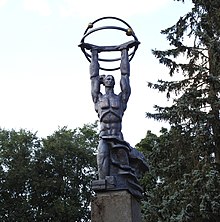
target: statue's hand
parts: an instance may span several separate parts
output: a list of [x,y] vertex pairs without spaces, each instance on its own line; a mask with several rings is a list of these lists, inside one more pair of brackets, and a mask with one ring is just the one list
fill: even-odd
[[141,43],[140,42],[136,40],[133,40],[122,44],[119,46],[119,50],[127,49],[128,50],[133,47],[136,46],[137,46]]
[[87,43],[81,43],[78,45],[80,48],[91,49],[92,45],[91,47],[91,44]]
[[81,42],[78,46],[82,48],[84,48],[88,50],[95,51],[95,50],[99,52],[101,51],[99,50],[101,50],[99,46],[94,45],[87,43],[83,43],[85,42],[82,43]]

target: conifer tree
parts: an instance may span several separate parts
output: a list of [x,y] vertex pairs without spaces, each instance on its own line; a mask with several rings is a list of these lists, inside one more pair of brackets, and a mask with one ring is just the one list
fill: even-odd
[[[162,92],[166,93],[168,99],[172,101],[172,106],[163,107],[155,104],[155,113],[147,113],[147,117],[157,120],[164,120],[169,122],[171,129],[169,132],[162,131],[162,135],[154,141],[153,146],[149,151],[149,146],[142,142],[138,145],[148,153],[151,160],[154,176],[154,188],[151,193],[148,184],[146,188],[152,198],[148,197],[146,203],[157,206],[158,213],[153,220],[149,219],[146,221],[214,221],[216,222],[220,220],[220,125],[219,111],[220,105],[219,99],[220,83],[220,0],[192,0],[192,10],[185,15],[180,17],[176,24],[160,32],[166,36],[171,48],[164,50],[153,50],[153,53],[160,63],[168,67],[171,80],[160,80],[156,83],[149,83],[149,87],[156,89]],[[147,209],[146,215],[150,213]]]

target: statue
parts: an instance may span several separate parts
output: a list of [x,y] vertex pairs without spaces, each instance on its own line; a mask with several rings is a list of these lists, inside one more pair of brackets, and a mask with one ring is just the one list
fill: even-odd
[[[82,42],[79,46],[84,50],[90,50],[91,52],[90,74],[92,99],[100,121],[100,133],[99,135],[100,139],[98,149],[97,159],[99,180],[93,182],[93,190],[116,190],[127,189],[135,196],[139,198],[141,197],[142,189],[137,181],[142,175],[142,174],[148,170],[148,166],[143,155],[134,148],[130,146],[130,144],[124,140],[123,135],[121,131],[122,127],[122,118],[128,102],[131,92],[129,76],[130,78],[130,71],[129,50],[134,47],[136,47],[141,43],[136,39],[117,46],[98,46]],[[120,66],[121,77],[120,82],[121,91],[118,95],[114,93],[115,80],[113,75],[99,75],[100,66],[99,63],[99,53],[104,52],[105,51],[121,51]],[[105,92],[103,95],[100,89],[103,84],[105,88]]]

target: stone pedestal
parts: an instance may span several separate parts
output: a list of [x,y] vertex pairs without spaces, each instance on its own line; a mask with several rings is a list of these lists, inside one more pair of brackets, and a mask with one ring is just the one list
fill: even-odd
[[92,222],[141,222],[141,210],[139,201],[136,200],[130,193],[125,190],[121,190],[123,191],[114,191],[100,192],[96,193],[96,195],[93,199],[91,205],[91,216]]

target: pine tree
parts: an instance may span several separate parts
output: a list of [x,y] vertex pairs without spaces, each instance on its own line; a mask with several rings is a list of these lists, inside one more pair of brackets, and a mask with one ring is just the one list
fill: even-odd
[[[179,18],[176,24],[160,32],[166,36],[171,48],[167,50],[152,50],[155,57],[169,69],[169,74],[173,80],[160,80],[155,84],[150,82],[148,86],[166,93],[168,99],[172,101],[172,105],[165,107],[155,105],[155,113],[147,113],[147,117],[157,120],[164,120],[169,122],[171,126],[170,132],[163,132],[160,138],[155,141],[154,146],[150,152],[152,167],[156,167],[156,173],[153,175],[160,179],[155,184],[155,190],[159,189],[161,193],[155,204],[159,208],[162,213],[153,220],[147,220],[150,221],[219,221],[220,215],[220,125],[219,111],[220,105],[219,99],[220,83],[220,0],[192,0],[192,10],[185,15]],[[158,161],[162,169],[158,169],[156,165]],[[155,193],[150,192],[154,198]],[[149,145],[144,148],[148,149]],[[150,197],[149,201],[153,201]]]

